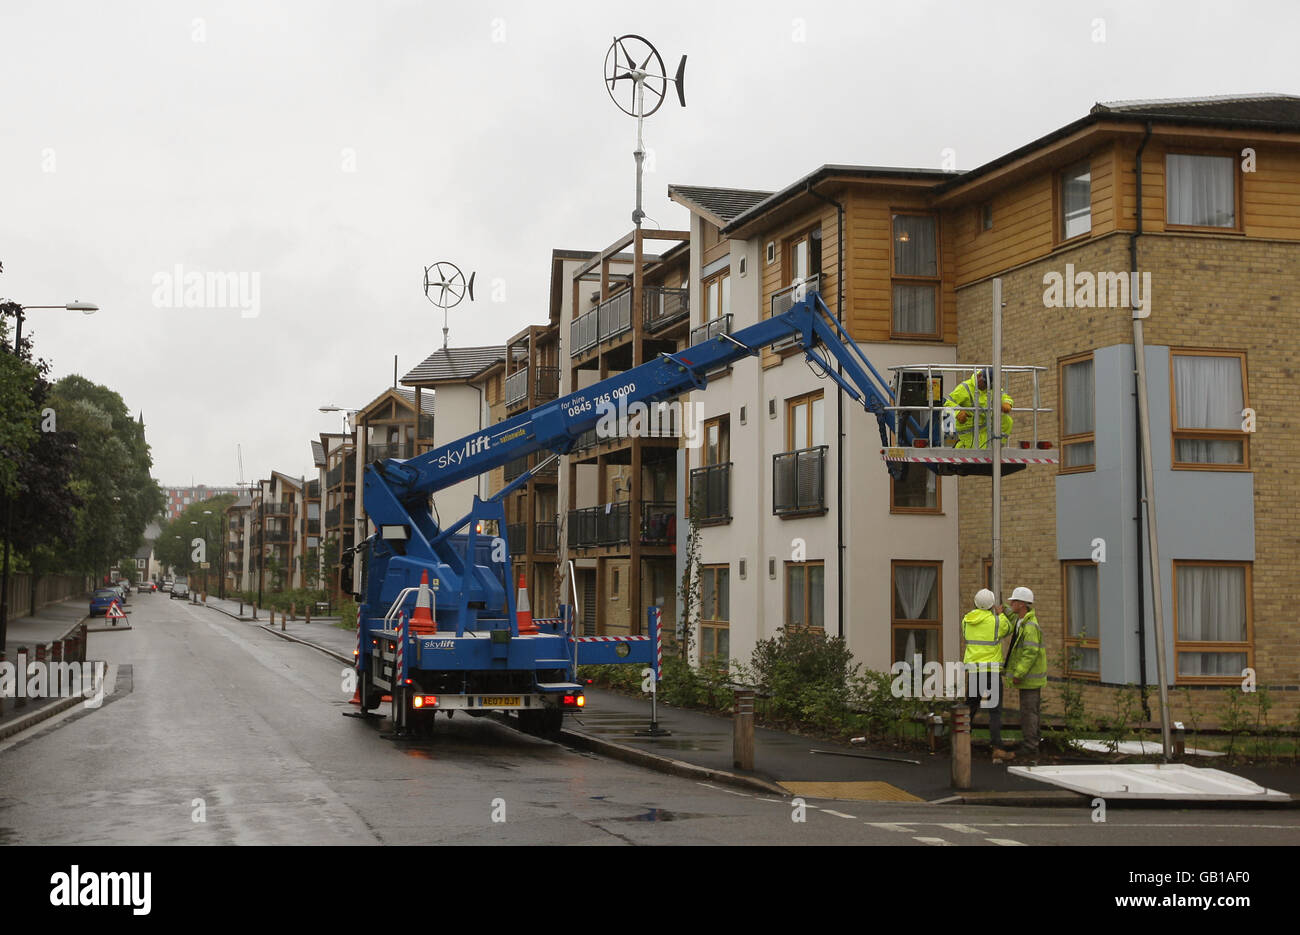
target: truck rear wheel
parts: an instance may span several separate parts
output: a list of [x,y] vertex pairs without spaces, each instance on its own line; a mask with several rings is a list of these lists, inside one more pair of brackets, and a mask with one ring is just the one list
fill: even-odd
[[360,698],[360,706],[363,711],[372,711],[380,706],[382,699],[382,693],[378,687],[373,685],[370,680],[370,672],[360,670],[357,674]]

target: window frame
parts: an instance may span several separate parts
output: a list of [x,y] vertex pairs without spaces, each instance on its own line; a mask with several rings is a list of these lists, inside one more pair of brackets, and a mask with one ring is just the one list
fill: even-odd
[[[1242,210],[1243,204],[1243,175],[1239,167],[1240,152],[1214,149],[1192,149],[1166,150],[1162,168],[1163,174],[1164,223],[1166,230],[1184,232],[1231,233],[1244,234]],[[1170,156],[1179,156],[1227,158],[1233,167],[1233,208],[1234,226],[1194,225],[1174,224],[1169,219],[1170,192],[1168,160]]]
[[906,466],[909,473],[914,469],[921,471],[935,479],[935,505],[931,507],[923,507],[901,506],[896,503],[896,480],[891,474],[889,479],[890,491],[890,513],[902,515],[943,515],[942,492],[942,478],[927,469],[924,464],[911,463]]
[[[1092,188],[1092,158],[1091,154],[1083,158],[1073,161],[1056,172],[1054,176],[1054,242],[1057,246],[1075,243],[1091,237],[1093,233]],[[1066,176],[1084,164],[1088,165],[1089,179],[1089,230],[1067,237],[1065,230],[1066,219],[1064,200]]]
[[[1076,559],[1061,561],[1062,629],[1064,653],[1064,673],[1066,677],[1101,682],[1100,631],[1101,608],[1100,565],[1089,559]],[[1083,638],[1071,636],[1069,619],[1070,597],[1068,568],[1072,566],[1092,567],[1096,570],[1098,610],[1097,634]],[[1095,672],[1073,668],[1071,650],[1095,650],[1098,655],[1098,666]]]
[[[783,240],[782,248],[782,273],[780,289],[786,289],[795,282],[793,258],[795,247],[801,242],[807,242],[806,255],[808,268],[801,280],[822,273],[822,262],[820,242],[822,238],[813,238],[813,234],[821,230],[821,223],[819,219],[817,222],[799,229]],[[814,240],[818,241],[818,259],[814,269],[812,244]]]
[[[1244,653],[1246,657],[1245,668],[1255,666],[1253,615],[1253,562],[1238,561],[1181,560],[1176,558],[1172,563],[1172,584],[1174,655],[1173,673],[1175,685],[1241,685],[1242,678],[1240,674],[1228,676],[1214,675],[1187,676],[1179,674],[1179,652],[1224,653]],[[1244,589],[1246,637],[1245,642],[1214,641],[1188,641],[1179,639],[1178,594],[1178,572],[1180,567],[1244,568]]]
[[[785,571],[783,582],[783,606],[784,626],[787,631],[798,630],[818,630],[825,633],[825,565],[824,560],[811,560],[802,562],[784,561]],[[809,568],[818,567],[822,569],[822,578],[823,598],[822,602],[823,614],[822,624],[818,626],[811,625],[797,626],[790,622],[790,584],[792,573],[796,570],[802,570],[804,579],[804,620],[811,620],[811,589],[809,585]]]
[[[701,292],[702,314],[700,323],[704,324],[721,318],[730,313],[730,268],[725,268],[701,280]],[[714,315],[709,298],[709,289],[715,283],[718,287],[718,313]],[[725,288],[722,280],[728,281]],[[724,292],[726,301],[724,302]]]
[[[811,448],[818,447],[814,434],[813,405],[815,401],[823,401],[823,417],[825,404],[824,391],[821,389],[786,399],[785,437],[787,446],[784,453],[806,450]],[[801,403],[808,403],[807,444],[793,444],[794,426],[793,410]],[[825,431],[823,426],[822,434],[824,443]]]
[[[1059,402],[1058,411],[1059,454],[1058,474],[1067,474],[1095,472],[1097,459],[1096,444],[1096,369],[1095,352],[1090,351],[1058,359],[1058,381],[1057,386]],[[1093,394],[1094,398],[1093,431],[1068,435],[1065,429],[1066,403],[1064,374],[1066,367],[1091,360],[1093,364]],[[1089,443],[1093,444],[1093,456],[1090,463],[1066,466],[1066,451],[1069,446]]]
[[[1171,434],[1170,465],[1172,470],[1184,470],[1230,472],[1250,472],[1250,434],[1240,429],[1210,429],[1184,428],[1180,426],[1177,408],[1175,373],[1175,357],[1211,357],[1228,358],[1235,357],[1239,359],[1242,384],[1242,409],[1250,408],[1248,388],[1249,382],[1245,350],[1215,349],[1170,348],[1169,359],[1170,429]],[[1242,446],[1242,460],[1240,464],[1187,462],[1177,460],[1177,444],[1178,440],[1240,441]]]
[[[890,577],[890,610],[891,624],[889,638],[889,653],[892,660],[895,653],[896,639],[896,631],[900,629],[934,631],[938,634],[937,645],[937,654],[934,660],[927,657],[925,661],[944,662],[943,649],[943,560],[912,560],[891,560]],[[935,600],[937,613],[934,619],[927,618],[923,619],[900,618],[895,616],[897,599],[896,586],[896,571],[899,566],[912,567],[932,567],[936,569],[936,577],[934,587]],[[910,664],[912,660],[904,660]]]
[[[718,592],[718,572],[727,572],[727,588],[728,594],[727,607],[728,613],[726,618],[707,618],[703,600],[704,589],[702,581],[700,591],[701,596],[700,617],[700,639],[699,654],[701,662],[711,659],[717,660],[717,632],[723,630],[729,633],[730,609],[730,564],[701,565],[699,571],[702,576],[707,574],[713,576],[714,610],[718,602],[715,597]],[[705,648],[706,644],[705,633],[711,631],[712,651],[706,653]],[[721,659],[721,664],[725,669],[729,664],[729,658]]]
[[[909,209],[891,209],[889,225],[890,311],[890,340],[917,341],[942,341],[944,330],[942,299],[942,279],[943,275],[941,218],[937,214],[921,210]],[[936,272],[933,276],[901,275],[896,272],[897,266],[896,233],[893,226],[897,217],[924,217],[933,221]],[[935,328],[933,332],[903,332],[895,330],[894,289],[898,285],[932,286],[934,291],[934,310]]]

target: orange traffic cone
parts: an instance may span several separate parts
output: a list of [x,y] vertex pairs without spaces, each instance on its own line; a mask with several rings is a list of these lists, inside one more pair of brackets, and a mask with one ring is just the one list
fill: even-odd
[[409,622],[409,629],[411,633],[424,634],[435,634],[438,629],[432,611],[432,595],[429,586],[427,569],[422,574],[417,602]]
[[532,619],[531,609],[527,589],[525,574],[521,569],[519,581],[519,591],[517,601],[517,622],[519,634],[539,632]]

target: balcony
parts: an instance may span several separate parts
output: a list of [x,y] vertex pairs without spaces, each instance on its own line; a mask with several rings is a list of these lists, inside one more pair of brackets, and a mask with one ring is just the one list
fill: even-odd
[[[509,483],[517,478],[526,471],[551,457],[551,452],[544,451],[512,460],[503,466],[503,474],[505,483]],[[534,475],[534,479],[552,479],[558,474],[558,458],[550,462],[547,467]]]
[[293,516],[296,512],[296,501],[264,501],[261,506],[261,515],[265,516],[282,515]]
[[553,522],[545,523],[535,523],[534,532],[534,552],[553,554],[558,551],[558,524]]
[[368,462],[392,458],[397,459],[410,459],[413,455],[412,445],[405,442],[395,442],[397,443],[374,444],[367,444],[365,451]]
[[[576,549],[583,549],[624,545],[629,543],[629,523],[633,506],[627,501],[568,511],[569,547]],[[639,542],[643,545],[670,546],[676,541],[676,504],[670,501],[641,501],[638,511],[640,518]]]
[[526,553],[527,524],[521,523],[507,525],[507,533],[506,538],[508,550],[511,556],[516,558]]
[[339,526],[340,514],[340,508],[336,507],[326,511],[325,516],[325,526],[326,530],[335,528]]
[[805,449],[773,455],[773,515],[790,515],[820,513],[826,512],[825,493],[825,462],[828,446],[824,445]]
[[775,317],[784,313],[799,301],[806,297],[807,292],[820,289],[820,275],[815,275],[806,278],[779,291],[771,297],[771,317]]
[[319,535],[321,527],[319,517],[307,519],[307,535]]
[[559,388],[559,367],[526,367],[508,376],[505,381],[504,396],[505,404],[508,408],[528,401],[528,397],[530,374],[535,374],[533,382],[533,398],[539,402],[557,398]]
[[593,310],[571,322],[570,348],[571,356],[575,357],[600,343],[630,330],[632,325],[631,312],[632,291],[625,289]]
[[326,488],[334,488],[338,486],[342,477],[342,466],[340,465],[327,470],[326,475]]
[[711,525],[716,524],[725,524],[731,522],[730,505],[730,483],[731,463],[701,467],[691,471],[690,480],[691,501],[698,523]]
[[707,322],[691,330],[689,341],[690,347],[714,339],[721,334],[731,334],[733,315],[729,313],[718,318]]
[[689,316],[689,289],[679,288],[645,287],[643,291],[643,322],[648,331],[655,332]]

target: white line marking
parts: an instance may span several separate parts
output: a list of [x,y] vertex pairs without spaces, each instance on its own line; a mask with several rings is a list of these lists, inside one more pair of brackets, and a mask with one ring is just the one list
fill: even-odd
[[869,826],[884,830],[911,834],[915,834],[915,829],[906,825],[892,823],[872,822],[866,822]]
[[1002,846],[1027,846],[1022,843],[1011,839],[995,838],[987,838],[986,840],[991,843]]
[[918,837],[914,837],[914,840],[933,846],[956,846],[951,842],[949,842],[941,838],[929,837]]
[[846,819],[855,819],[855,816],[832,810],[823,808],[822,811],[827,814]]
[[975,828],[965,824],[953,823],[938,823],[938,826],[955,832],[967,834],[981,834],[981,832]]

